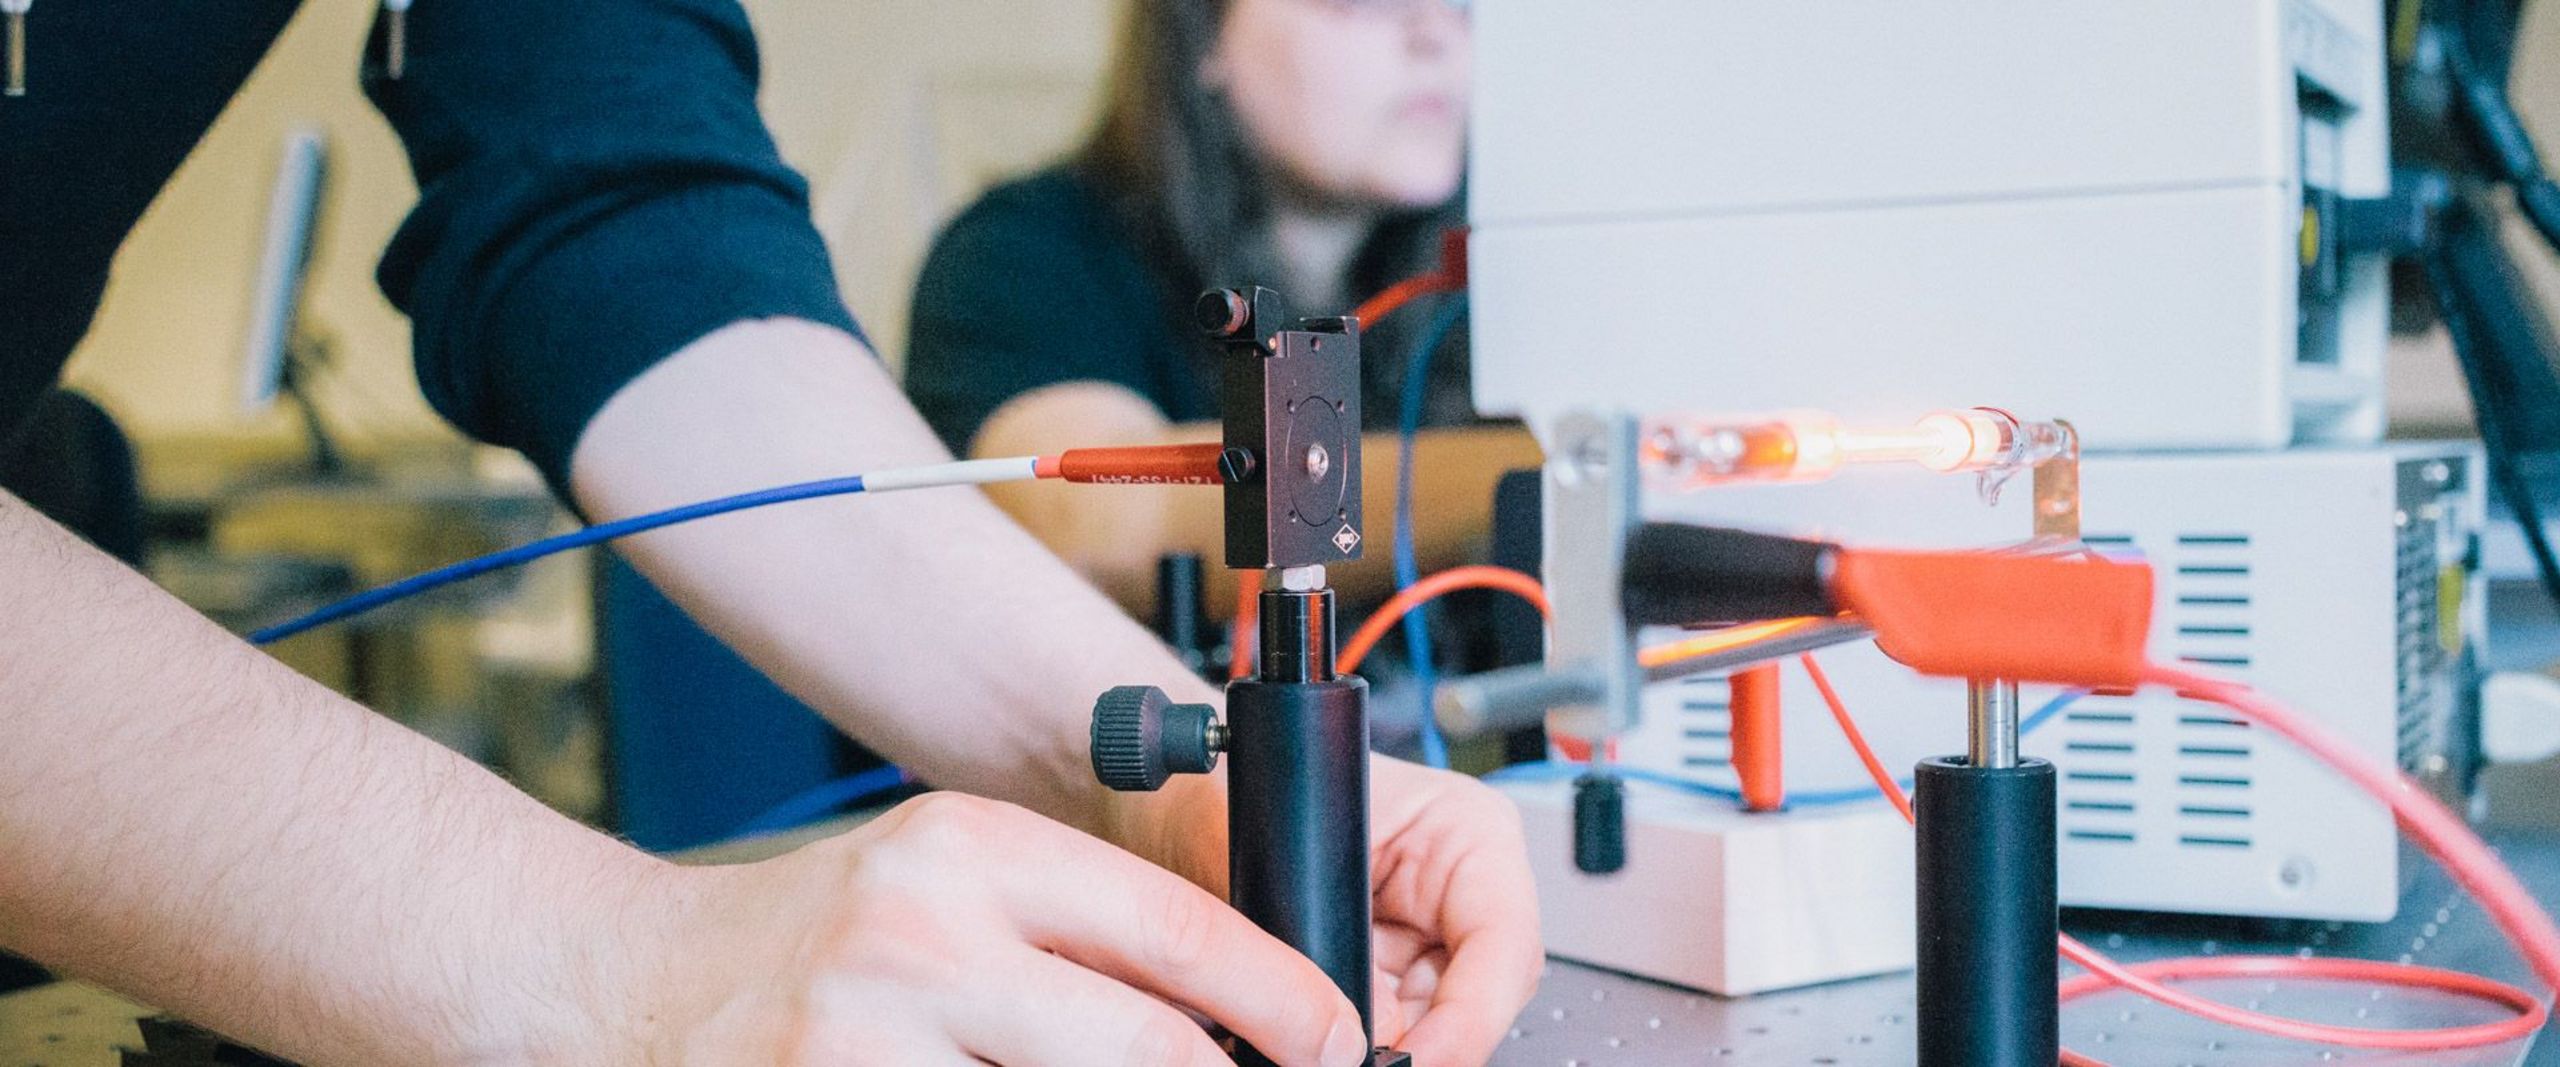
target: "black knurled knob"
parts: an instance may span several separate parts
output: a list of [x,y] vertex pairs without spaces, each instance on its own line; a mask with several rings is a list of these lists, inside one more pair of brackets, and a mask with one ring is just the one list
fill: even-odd
[[1626,861],[1625,795],[1623,781],[1614,775],[1586,773],[1575,780],[1573,814],[1574,858],[1577,869],[1590,875],[1612,874],[1622,869]]
[[1252,304],[1243,292],[1232,289],[1218,289],[1205,292],[1195,301],[1194,315],[1196,324],[1208,336],[1214,339],[1237,337],[1248,331],[1252,321]]
[[1107,691],[1096,701],[1091,726],[1091,762],[1098,781],[1115,791],[1155,791],[1175,773],[1206,773],[1215,767],[1220,743],[1214,709],[1206,704],[1174,704],[1161,689],[1150,686],[1121,686]]

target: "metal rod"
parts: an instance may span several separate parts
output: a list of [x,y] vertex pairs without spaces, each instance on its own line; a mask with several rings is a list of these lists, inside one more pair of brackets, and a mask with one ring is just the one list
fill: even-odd
[[[1443,731],[1460,738],[1539,725],[1550,708],[1600,699],[1606,683],[1597,670],[1552,672],[1537,664],[1496,670],[1448,681],[1438,689],[1433,710]],[[1862,624],[1844,620],[1798,628],[1748,645],[1653,665],[1644,669],[1646,682],[1659,682],[1761,662],[1867,638],[1872,633]]]
[[1549,708],[1597,700],[1605,690],[1605,680],[1597,670],[1552,673],[1539,664],[1501,669],[1450,681],[1439,688],[1433,710],[1442,729],[1456,738],[1521,728],[1542,722]]
[[1267,589],[1259,595],[1259,678],[1276,683],[1330,682],[1335,679],[1335,618],[1333,590],[1321,587],[1310,591]]
[[390,80],[399,80],[404,77],[407,45],[406,9],[404,5],[390,8],[386,13],[385,72]]
[[1974,680],[1968,683],[1968,764],[1983,769],[2005,769],[2018,766],[2019,728],[2019,692],[2016,682],[1993,680]]
[[1654,664],[1645,668],[1645,679],[1649,682],[1666,681],[1727,668],[1744,666],[1868,638],[1873,632],[1862,623],[1840,620],[1793,629],[1740,647]]
[[5,95],[12,97],[23,97],[26,93],[26,16],[23,11],[11,10],[6,17],[6,76]]

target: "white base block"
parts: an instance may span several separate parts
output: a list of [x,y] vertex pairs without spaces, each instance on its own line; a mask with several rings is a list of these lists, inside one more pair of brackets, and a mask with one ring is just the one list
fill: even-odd
[[1742,995],[1910,969],[1915,954],[1913,845],[1910,831],[1883,802],[1762,815],[1745,814],[1726,802],[1630,782],[1627,800],[1627,865],[1612,876],[1585,875],[1572,865],[1571,781],[1500,782],[1499,787],[1521,810],[1538,891],[1546,949],[1562,958],[1723,995]]

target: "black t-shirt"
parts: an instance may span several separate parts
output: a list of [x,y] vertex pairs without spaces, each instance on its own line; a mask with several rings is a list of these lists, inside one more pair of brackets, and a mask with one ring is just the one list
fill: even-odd
[[[912,401],[950,448],[963,454],[987,418],[1013,396],[1072,380],[1118,384],[1151,401],[1173,422],[1209,420],[1219,416],[1214,348],[1203,339],[1189,318],[1197,293],[1178,287],[1170,272],[1149,261],[1131,227],[1080,171],[1061,165],[994,188],[950,223],[932,247],[920,276],[912,306],[905,386]],[[1370,429],[1393,429],[1403,366],[1436,301],[1425,301],[1398,313],[1398,320],[1363,334],[1364,415]],[[1463,336],[1434,353],[1424,425],[1448,425],[1469,420]]]
[[[558,487],[585,423],[620,386],[704,333],[743,319],[789,315],[852,330],[822,242],[809,221],[805,183],[781,160],[754,107],[759,65],[746,17],[731,0],[432,0],[409,11],[404,77],[384,79],[379,25],[362,72],[365,90],[403,138],[422,195],[380,265],[383,291],[413,318],[418,379],[430,404],[470,435],[525,451]],[[28,13],[28,95],[0,98],[0,429],[22,421],[89,327],[118,245],[296,10],[297,0],[55,0]]]

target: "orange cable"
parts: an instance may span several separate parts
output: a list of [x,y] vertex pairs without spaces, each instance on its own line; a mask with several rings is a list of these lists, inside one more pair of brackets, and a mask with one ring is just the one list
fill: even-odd
[[1871,778],[1879,784],[1885,796],[1907,823],[1914,819],[1909,801],[1892,775],[1884,766],[1847,712],[1831,682],[1811,653],[1803,653],[1798,657],[1826,704],[1833,718]]
[[1234,680],[1246,679],[1253,674],[1256,644],[1258,640],[1258,610],[1261,581],[1259,572],[1238,572],[1239,590],[1230,631],[1229,679]]
[[1086,484],[1222,485],[1226,480],[1222,463],[1225,448],[1218,442],[1144,446],[1072,448],[1056,455],[1035,458],[1036,477]]
[[1425,577],[1390,598],[1345,641],[1337,658],[1337,670],[1342,673],[1353,673],[1376,644],[1407,614],[1427,602],[1449,592],[1466,588],[1489,588],[1509,592],[1530,602],[1544,614],[1550,609],[1539,581],[1522,572],[1483,564],[1451,568]]
[[1450,288],[1443,280],[1437,269],[1431,272],[1403,279],[1358,305],[1351,315],[1365,328],[1420,296]]
[[[2128,967],[2065,935],[2057,943],[2063,955],[2092,972],[2063,982],[2057,996],[2066,1001],[2115,985],[2170,1007],[2239,1028],[2295,1040],[2351,1047],[2424,1050],[2476,1047],[2522,1039],[2540,1030],[2549,1013],[2540,999],[2512,986],[2482,977],[2426,967],[2366,960],[2259,957],[2154,961]],[[2430,1030],[2382,1030],[2314,1024],[2225,1005],[2161,984],[2178,978],[2239,976],[2364,981],[2471,996],[2516,1010],[2516,1016],[2490,1023]],[[2163,668],[2153,668],[2145,680],[2179,686],[2183,694],[2212,700],[2273,726],[2290,739],[2303,740],[2287,728],[2300,726],[2300,720],[2223,682]],[[1876,757],[1810,653],[1800,656],[1837,723],[1878,787],[1908,822],[1913,817],[1908,796]],[[2472,885],[2486,848],[2474,856],[2457,852],[2447,866],[2497,913],[2514,893]],[[2068,1067],[2105,1067],[2101,1061],[2065,1050],[2061,1061]],[[2529,922],[2499,925],[2536,934],[2519,942],[2547,941]],[[2407,827],[2413,824],[2398,795],[2385,796]],[[2305,743],[2319,756],[2321,745]],[[2421,839],[2433,852],[2437,842]],[[2358,779],[2371,792],[2373,783]]]

